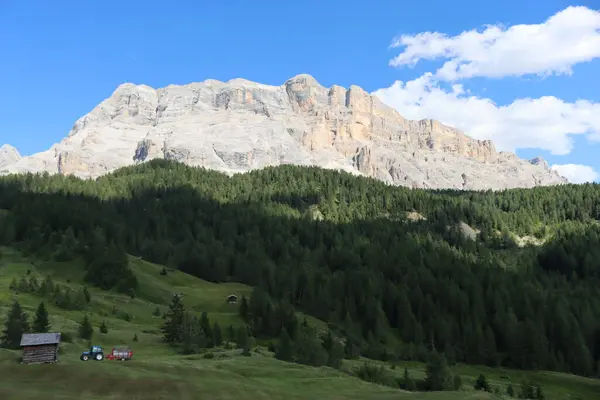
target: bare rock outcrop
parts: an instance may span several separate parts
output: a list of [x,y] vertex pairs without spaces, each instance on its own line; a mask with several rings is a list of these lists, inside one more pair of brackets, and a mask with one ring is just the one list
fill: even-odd
[[180,86],[172,85],[157,90],[145,85],[123,84],[112,95],[76,122],[67,137],[44,152],[21,158],[7,156],[0,152],[0,174],[24,172],[28,171],[70,174],[85,178],[94,178],[124,166],[159,158],[173,159],[192,165],[200,165],[231,174],[281,164],[312,165],[343,170],[380,179],[391,184],[425,188],[494,189],[559,184],[567,182],[541,160],[523,161],[511,153],[497,152],[492,142],[475,140],[462,132],[433,120],[414,121],[403,118],[400,114],[357,86],[324,88],[311,75],[299,75],[278,86],[270,86],[239,79],[223,82],[212,80]]
[[7,167],[15,163],[22,158],[17,149],[12,146],[6,144],[1,146],[0,147],[0,169]]

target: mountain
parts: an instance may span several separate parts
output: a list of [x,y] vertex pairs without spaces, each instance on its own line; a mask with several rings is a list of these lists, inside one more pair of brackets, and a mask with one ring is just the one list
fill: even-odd
[[17,162],[21,157],[17,149],[9,145],[5,144],[5,145],[0,146],[0,168],[4,168]]
[[121,167],[157,158],[176,160],[195,166],[202,166],[231,174],[281,164],[312,165],[374,177],[390,184],[424,188],[495,189],[561,184],[568,182],[549,168],[543,160],[525,161],[511,153],[497,152],[492,142],[476,140],[455,129],[433,120],[414,121],[403,118],[400,114],[357,86],[324,88],[310,75],[299,75],[278,86],[270,86],[239,79],[223,82],[212,80],[180,86],[172,85],[157,90],[144,85],[123,84],[108,98],[76,122],[66,138],[46,151],[11,162],[0,163],[0,174],[30,171],[69,174],[84,178],[95,178]]

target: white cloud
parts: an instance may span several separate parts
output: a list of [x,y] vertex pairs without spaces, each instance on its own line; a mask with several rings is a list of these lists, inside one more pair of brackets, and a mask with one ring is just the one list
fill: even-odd
[[561,176],[566,177],[569,182],[574,183],[578,183],[593,182],[599,180],[600,176],[592,167],[583,165],[573,164],[565,164],[563,165],[554,165],[550,168],[557,171]]
[[444,90],[430,72],[418,78],[407,82],[397,81],[388,88],[380,89],[372,93],[380,98],[383,102],[396,109],[405,117],[411,119],[420,119],[429,118],[436,119],[447,125],[455,127],[480,140],[491,139],[495,144],[498,150],[513,151],[520,148],[535,148],[547,150],[556,155],[569,154],[573,145],[569,135],[580,134],[590,134],[589,138],[600,139],[600,103],[594,103],[584,100],[569,103],[552,96],[547,96],[535,99],[527,98],[519,99],[508,105],[498,106],[490,99],[466,94],[462,86],[458,84],[453,85],[451,90]]
[[403,52],[389,62],[393,66],[413,66],[421,60],[449,59],[435,74],[436,79],[451,81],[479,76],[491,77],[520,76],[531,74],[545,75],[556,74],[571,74],[573,65],[600,57],[600,12],[584,7],[567,7],[540,24],[522,25],[513,25],[506,29],[497,25],[488,25],[482,31],[472,30],[450,37],[445,34],[436,32],[426,32],[413,35],[403,35],[392,43],[392,47],[403,47]]

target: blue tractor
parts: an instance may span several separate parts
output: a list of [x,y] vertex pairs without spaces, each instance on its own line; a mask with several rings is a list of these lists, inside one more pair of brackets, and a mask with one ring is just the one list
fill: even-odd
[[100,361],[104,359],[104,355],[103,350],[101,346],[91,346],[89,351],[86,351],[82,352],[81,357],[80,355],[81,360],[86,361],[90,359],[90,358],[95,360]]

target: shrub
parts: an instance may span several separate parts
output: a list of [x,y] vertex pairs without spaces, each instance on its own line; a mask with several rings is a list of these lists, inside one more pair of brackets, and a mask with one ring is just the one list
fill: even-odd
[[359,367],[354,370],[354,374],[360,379],[369,382],[379,384],[392,387],[397,387],[397,383],[387,372],[383,365],[378,366],[371,364],[365,363]]
[[61,332],[61,342],[73,343],[74,336],[72,333],[68,332]]

